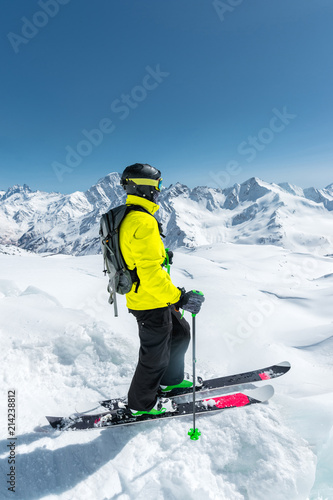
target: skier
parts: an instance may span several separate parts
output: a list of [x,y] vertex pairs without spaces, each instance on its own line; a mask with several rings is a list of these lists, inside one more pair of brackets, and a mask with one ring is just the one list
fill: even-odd
[[136,270],[138,278],[130,292],[126,294],[126,301],[129,312],[134,315],[138,323],[140,342],[139,360],[128,393],[128,405],[133,415],[149,414],[156,415],[173,410],[171,399],[156,397],[160,388],[166,393],[176,387],[193,387],[193,379],[184,372],[184,357],[190,341],[190,326],[179,312],[179,307],[197,315],[205,296],[194,291],[186,292],[184,288],[178,288],[173,284],[169,275],[162,266],[166,261],[166,252],[160,234],[160,226],[153,215],[160,207],[156,204],[162,185],[161,171],[147,164],[137,163],[126,168],[122,174],[120,182],[127,194],[126,205],[135,205],[141,207],[140,211],[133,210],[128,213],[120,226],[119,235],[120,250],[129,269]]

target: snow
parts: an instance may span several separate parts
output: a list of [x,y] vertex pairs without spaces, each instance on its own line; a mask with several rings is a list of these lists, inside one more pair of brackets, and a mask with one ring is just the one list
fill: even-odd
[[[204,290],[206,300],[197,319],[197,373],[209,377],[250,370],[286,360],[291,361],[292,369],[286,375],[273,381],[275,395],[268,404],[229,410],[214,415],[197,417],[197,424],[202,434],[199,441],[191,441],[186,434],[193,423],[190,417],[148,423],[115,429],[100,429],[78,432],[42,432],[48,428],[45,415],[68,415],[78,408],[108,397],[125,395],[135,367],[139,343],[135,319],[127,313],[124,297],[119,297],[120,316],[116,318],[107,302],[106,281],[102,272],[102,257],[97,255],[80,256],[35,254],[7,246],[0,246],[0,282],[1,384],[0,412],[1,416],[1,498],[63,500],[152,499],[271,500],[315,500],[333,498],[332,462],[333,457],[333,316],[331,304],[333,295],[333,259],[300,245],[297,251],[273,245],[213,243],[193,249],[183,248],[175,252],[172,279],[176,285]],[[8,492],[5,478],[8,472],[7,423],[7,392],[10,388],[17,391],[16,493]],[[186,356],[187,369],[191,371],[191,349]]]
[[[329,253],[333,244],[332,226],[333,220],[333,197],[331,185],[321,190],[314,188],[303,189],[289,184],[271,184],[255,177],[224,190],[205,187],[190,188],[179,183],[163,189],[159,199],[160,209],[157,215],[162,222],[167,237],[165,241],[167,247],[178,248],[195,248],[199,246],[220,243],[230,243],[276,245],[295,251],[303,251],[305,245],[311,251],[324,255]],[[100,249],[98,234],[100,216],[110,208],[125,203],[125,193],[119,182],[119,173],[110,173],[85,192],[77,192],[67,195],[56,193],[33,192],[27,185],[10,187],[0,198],[0,244],[12,244],[31,251],[80,255],[96,254]]]

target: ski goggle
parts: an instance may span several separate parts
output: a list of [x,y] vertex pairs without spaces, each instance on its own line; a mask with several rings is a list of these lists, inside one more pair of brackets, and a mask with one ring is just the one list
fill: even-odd
[[155,187],[156,190],[160,191],[162,186],[162,178],[160,178],[156,180],[152,179],[140,178],[128,178],[127,181],[130,181],[137,185],[146,185]]

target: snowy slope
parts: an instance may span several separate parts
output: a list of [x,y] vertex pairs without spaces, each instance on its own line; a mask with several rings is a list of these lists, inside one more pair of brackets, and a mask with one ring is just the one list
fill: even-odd
[[[167,235],[166,246],[194,248],[201,245],[225,242],[248,244],[272,244],[299,251],[306,245],[311,250],[323,255],[330,253],[333,243],[333,192],[332,185],[322,190],[311,188],[304,190],[288,184],[275,185],[267,183],[257,178],[252,178],[245,182],[223,190],[204,187],[199,187],[192,189],[178,183],[162,190],[158,215],[164,226]],[[14,186],[0,196],[0,244],[12,244],[36,252],[46,252],[85,255],[99,253],[98,229],[100,216],[111,207],[124,203],[125,194],[119,183],[119,174],[111,173],[85,192],[76,192],[69,195],[54,193],[32,192],[28,186]]]
[[[313,500],[333,498],[333,485],[331,469],[333,454],[333,315],[331,306],[333,295],[333,259],[306,252],[293,252],[274,245],[240,245],[221,243],[176,252],[172,275],[175,284],[205,290],[206,301],[197,321],[197,371],[206,377],[243,371],[284,360],[292,361],[292,371],[273,382],[276,394],[268,405],[233,410],[196,419],[202,435],[198,442],[192,442],[186,434],[192,423],[190,418],[143,424],[126,428],[49,434],[35,431],[36,426],[46,427],[45,414],[70,414],[78,406],[106,397],[125,395],[136,363],[138,342],[135,320],[126,310],[123,296],[119,299],[120,317],[115,319],[107,300],[100,256],[37,255],[23,252],[19,255],[0,254],[0,295],[1,339],[0,362],[5,369],[1,371],[1,482],[9,470],[5,423],[7,389],[17,389],[17,489],[14,495],[1,483],[1,498],[80,500],[131,499],[228,500]],[[191,352],[187,356],[187,366],[191,368]]]

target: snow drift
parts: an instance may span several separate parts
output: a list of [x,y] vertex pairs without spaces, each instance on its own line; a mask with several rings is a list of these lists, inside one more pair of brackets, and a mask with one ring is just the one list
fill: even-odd
[[[172,270],[174,283],[189,288],[197,284],[205,291],[206,301],[197,321],[197,371],[207,377],[248,370],[286,359],[292,362],[292,371],[273,382],[276,393],[268,405],[230,410],[221,414],[196,418],[202,435],[198,442],[191,441],[186,434],[192,423],[190,418],[142,424],[138,427],[74,432],[46,432],[45,414],[70,414],[78,407],[107,397],[125,395],[136,363],[138,343],[135,321],[126,311],[124,300],[120,297],[120,318],[114,318],[109,305],[99,256],[34,255],[21,250],[19,255],[1,254],[0,306],[1,324],[1,394],[1,414],[6,415],[7,390],[14,387],[17,392],[17,482],[15,499],[115,499],[130,500],[150,497],[160,499],[262,500],[268,497],[274,500],[297,500],[330,498],[333,493],[330,469],[332,453],[333,404],[332,365],[332,325],[333,267],[332,258],[296,253],[274,246],[219,244],[175,253],[175,264]],[[2,425],[0,465],[3,479],[8,471],[6,424]],[[1,483],[1,498],[12,498],[13,494]],[[187,356],[187,366],[191,367],[191,352]]]

